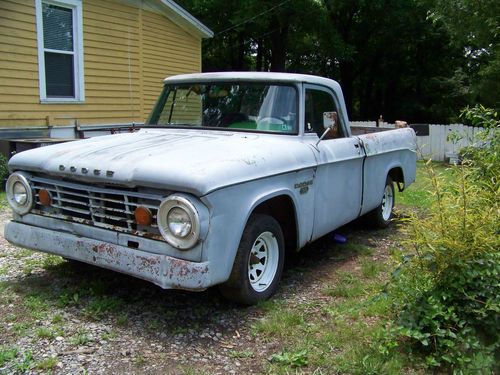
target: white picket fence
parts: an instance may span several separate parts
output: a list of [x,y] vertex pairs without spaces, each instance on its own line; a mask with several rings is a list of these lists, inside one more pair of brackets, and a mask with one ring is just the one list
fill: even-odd
[[[417,134],[417,144],[419,152],[419,158],[431,159],[437,161],[447,161],[456,157],[460,149],[473,143],[478,133],[483,131],[482,129],[463,125],[464,124],[451,124],[447,125],[439,124],[429,124],[429,135],[422,136]],[[367,127],[376,127],[376,121],[352,121],[350,126]],[[461,138],[457,141],[452,141],[448,136],[454,132],[459,134]],[[395,124],[383,123],[379,125],[381,129],[395,128]]]

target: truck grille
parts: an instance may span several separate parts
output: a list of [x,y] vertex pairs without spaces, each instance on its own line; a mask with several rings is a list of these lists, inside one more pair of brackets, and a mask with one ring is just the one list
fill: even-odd
[[[154,194],[137,192],[138,191],[101,187],[96,187],[91,185],[48,179],[40,177],[34,177],[30,180],[34,183],[35,195],[35,206],[32,212],[38,214],[51,217],[85,224],[155,239],[163,239],[156,224],[157,212],[163,196]],[[135,221],[134,212],[137,206],[147,207],[151,212],[153,217],[152,224],[147,226],[138,225]],[[52,204],[48,206],[41,205],[38,192],[43,189],[50,191],[52,198]]]

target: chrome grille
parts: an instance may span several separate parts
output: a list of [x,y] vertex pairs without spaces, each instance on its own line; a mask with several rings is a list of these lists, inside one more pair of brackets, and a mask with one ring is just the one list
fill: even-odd
[[[158,209],[163,197],[159,195],[128,190],[93,186],[88,184],[84,184],[55,180],[34,176],[31,180],[35,191],[35,206],[32,212],[51,217],[72,221],[103,228],[115,230],[145,237],[162,239],[156,223]],[[147,207],[151,212],[153,217],[152,224],[148,226],[138,225],[135,221],[134,212],[137,206]],[[39,191],[43,189],[50,191],[53,203],[49,206],[45,206],[40,203]]]

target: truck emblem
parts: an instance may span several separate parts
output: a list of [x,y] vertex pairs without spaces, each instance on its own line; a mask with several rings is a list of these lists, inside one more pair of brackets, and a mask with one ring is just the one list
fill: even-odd
[[311,179],[312,180],[302,181],[304,182],[295,183],[294,188],[297,189],[301,189],[305,187],[307,187],[313,185],[313,180]]

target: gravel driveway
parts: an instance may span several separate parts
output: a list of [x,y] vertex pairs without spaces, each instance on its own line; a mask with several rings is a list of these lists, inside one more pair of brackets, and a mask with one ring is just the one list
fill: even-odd
[[[96,374],[106,373],[187,374],[244,374],[265,372],[269,357],[284,345],[279,339],[264,339],[252,330],[253,325],[266,314],[266,306],[242,307],[224,300],[215,288],[199,293],[163,290],[149,283],[127,276],[83,264],[65,261],[58,257],[27,251],[8,244],[2,236],[0,240],[0,344],[4,357],[3,368],[0,355],[0,373],[22,372],[37,373],[51,372],[65,374],[85,373]],[[273,301],[289,305],[325,299],[320,290],[325,282],[336,270],[357,268],[356,257],[342,255],[342,245],[337,245],[329,235],[317,241],[306,249],[286,267],[281,286]],[[386,257],[384,250],[389,246],[388,231],[365,231],[352,225],[342,229],[349,239],[364,243],[375,249],[374,259]],[[5,207],[0,213],[1,227],[9,217],[11,211]],[[9,353],[16,358],[9,361]]]

